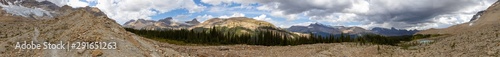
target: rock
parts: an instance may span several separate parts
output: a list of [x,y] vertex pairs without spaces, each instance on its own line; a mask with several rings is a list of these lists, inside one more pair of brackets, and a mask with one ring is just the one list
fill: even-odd
[[92,51],[91,55],[92,53],[92,57],[102,56],[101,55],[103,54],[101,50],[96,50]]
[[78,50],[77,51],[78,54],[83,54],[85,50],[86,49],[80,49]]
[[491,55],[495,55],[497,53],[494,51],[486,51],[486,54]]

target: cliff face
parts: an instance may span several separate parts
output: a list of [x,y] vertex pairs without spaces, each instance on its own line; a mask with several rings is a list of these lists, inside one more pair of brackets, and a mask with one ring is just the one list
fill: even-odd
[[[14,15],[17,13],[7,12],[4,6],[0,12],[3,15],[0,15],[0,46],[3,48],[0,48],[0,55],[8,57],[13,57],[17,56],[24,57],[32,56],[55,57],[63,57],[80,56],[87,57],[94,56],[117,57],[125,57],[129,56],[136,57],[151,57],[170,56],[179,55],[181,54],[169,48],[159,48],[156,46],[160,43],[147,39],[143,38],[132,33],[126,31],[118,24],[114,20],[110,19],[104,15],[96,8],[87,7],[79,8],[72,8],[67,6],[63,6],[62,9],[54,10],[42,9],[38,9],[49,11],[52,17],[47,17],[47,15],[43,15],[39,16],[45,18],[34,18],[31,16]],[[116,49],[76,49],[70,48],[54,50],[46,49],[15,49],[16,43],[19,42],[23,42],[24,41],[38,43],[50,42],[51,43],[58,43],[61,41],[65,43],[86,42],[116,42]],[[27,14],[33,14],[32,12]]]

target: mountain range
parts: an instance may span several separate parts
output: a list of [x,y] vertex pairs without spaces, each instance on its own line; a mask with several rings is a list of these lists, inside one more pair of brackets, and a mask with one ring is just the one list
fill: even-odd
[[397,36],[408,35],[412,35],[418,32],[420,31],[415,29],[416,30],[408,30],[400,29],[396,29],[392,27],[391,29],[378,27],[375,27],[371,29],[372,32],[376,34],[387,36]]
[[137,29],[155,30],[168,29],[186,29],[192,26],[196,25],[200,23],[197,19],[192,19],[191,21],[181,22],[177,22],[173,21],[173,18],[171,17],[166,17],[168,18],[161,19],[157,21],[151,20],[139,19],[135,20],[131,20],[127,22],[123,25],[123,27]]
[[393,36],[412,35],[417,32],[419,31],[417,30],[399,30],[394,28],[388,29],[386,28],[376,27],[370,30],[369,30],[359,27],[331,26],[326,25],[318,23],[313,23],[307,26],[291,26],[290,28],[282,29],[278,28],[271,23],[267,22],[244,17],[236,17],[224,19],[222,18],[216,18],[208,19],[208,20],[201,23],[195,19],[183,23],[177,22],[172,21],[172,17],[166,17],[168,18],[161,19],[157,21],[151,20],[137,19],[139,20],[131,20],[125,23],[123,26],[127,28],[142,29],[151,30],[172,29],[187,29],[204,28],[221,27],[225,27],[232,28],[241,27],[242,31],[240,32],[244,32],[246,33],[251,32],[259,28],[266,27],[272,28],[274,30],[279,30],[288,33],[287,31],[292,32],[297,32],[294,34],[307,34],[312,33],[323,36],[333,35],[348,34],[355,36],[357,35],[368,34],[377,34],[387,36]]
[[412,35],[417,32],[419,31],[417,30],[399,30],[394,28],[388,29],[386,28],[376,27],[370,30],[369,30],[359,27],[354,26],[354,27],[336,26],[331,26],[325,25],[318,23],[313,23],[307,26],[292,26],[286,30],[288,30],[293,32],[308,33],[314,33],[320,35],[326,36],[331,34],[336,35],[344,33],[345,34],[355,35],[370,34],[377,34],[387,36],[397,36],[408,35]]

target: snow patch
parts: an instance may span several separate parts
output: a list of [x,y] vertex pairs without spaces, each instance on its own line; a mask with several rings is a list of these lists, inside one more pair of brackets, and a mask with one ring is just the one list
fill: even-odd
[[52,16],[49,11],[44,10],[40,8],[30,8],[22,6],[16,3],[12,4],[13,3],[8,3],[8,5],[5,5],[1,3],[0,2],[0,6],[4,8],[1,9],[5,11],[8,13],[15,15],[17,15],[25,17],[31,17],[32,15],[40,17],[43,16],[47,16],[52,17]]
[[477,21],[481,16],[482,15],[478,15],[477,18],[476,18],[469,23],[469,26],[472,26],[476,20]]

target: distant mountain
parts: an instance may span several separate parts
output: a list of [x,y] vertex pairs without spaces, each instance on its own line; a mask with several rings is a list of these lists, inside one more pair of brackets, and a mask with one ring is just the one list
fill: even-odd
[[306,33],[314,33],[329,34],[340,34],[341,32],[339,28],[331,27],[332,26],[327,26],[322,24],[316,23],[312,24],[311,24],[307,26],[292,26],[286,30],[288,30],[293,32]]
[[403,30],[395,29],[393,26],[391,29],[378,27],[374,27],[376,28],[372,28],[371,31],[376,34],[387,36],[397,36],[408,35],[412,35],[416,33],[416,32],[420,32],[417,30]]
[[346,34],[350,34],[356,36],[354,35],[369,34],[377,34],[387,36],[397,36],[408,35],[412,35],[417,32],[419,31],[417,30],[400,30],[393,28],[389,29],[385,28],[376,27],[371,30],[367,30],[363,28],[359,27],[353,27],[335,26],[329,26],[318,23],[314,23],[307,26],[291,26],[291,27],[286,30],[288,30],[292,32],[307,33],[313,33],[318,35],[327,36],[332,35],[330,34],[337,35],[342,34],[342,33]]
[[188,21],[184,23],[177,22],[173,21],[173,18],[171,17],[166,17],[168,18],[161,19],[157,21],[151,20],[137,19],[139,20],[131,20],[125,23],[123,26],[124,27],[136,29],[140,29],[153,30],[170,29],[185,29],[195,25],[197,25],[197,23],[200,23],[195,19],[191,20],[193,21]]
[[360,27],[352,27],[336,26],[329,26],[318,23],[314,23],[312,24],[311,24],[307,26],[291,26],[291,27],[286,30],[288,30],[292,32],[307,33],[313,33],[318,35],[327,36],[332,34],[334,35],[338,35],[344,33],[346,34],[357,35],[368,33],[371,33],[371,31],[365,29]]
[[192,24],[192,25],[196,25],[200,23],[196,18],[190,21],[186,21],[185,23]]

